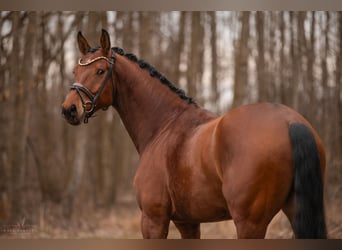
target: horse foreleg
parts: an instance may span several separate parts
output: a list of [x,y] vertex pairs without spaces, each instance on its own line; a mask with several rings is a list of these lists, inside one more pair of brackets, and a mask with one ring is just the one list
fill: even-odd
[[261,239],[265,238],[266,233],[267,229],[267,224],[261,223],[254,223],[253,221],[246,219],[247,220],[243,220],[236,222],[235,223],[237,231],[237,237],[240,239]]
[[182,239],[199,239],[200,237],[200,224],[198,223],[190,223],[174,222],[175,225],[179,231],[181,235]]
[[170,219],[167,217],[163,217],[159,216],[157,217],[147,216],[149,215],[143,212],[142,214],[141,223],[141,228],[143,236],[143,238],[148,239],[160,239],[167,238],[168,233],[169,229],[169,225]]

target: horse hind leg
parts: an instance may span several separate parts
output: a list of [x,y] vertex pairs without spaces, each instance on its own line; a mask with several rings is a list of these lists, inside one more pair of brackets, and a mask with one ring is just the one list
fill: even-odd
[[182,239],[200,239],[200,224],[198,223],[191,223],[175,222],[174,220],[174,223],[176,227],[179,231],[181,235]]
[[246,200],[237,204],[236,202],[235,206],[229,206],[232,202],[228,202],[228,206],[233,220],[236,227],[237,237],[240,239],[261,239],[265,238],[268,226],[270,222],[273,218],[276,213],[281,209],[273,206],[274,204],[271,206],[264,202],[266,198],[264,197],[265,193],[261,192],[257,198]]

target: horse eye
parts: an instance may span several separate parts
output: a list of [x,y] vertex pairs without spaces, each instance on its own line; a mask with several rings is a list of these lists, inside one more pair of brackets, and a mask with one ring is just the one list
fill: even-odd
[[102,69],[98,69],[97,72],[98,75],[100,75],[104,73],[104,70]]

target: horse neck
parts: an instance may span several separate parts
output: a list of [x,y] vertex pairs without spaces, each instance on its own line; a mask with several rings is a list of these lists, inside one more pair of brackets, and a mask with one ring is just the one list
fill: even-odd
[[151,141],[158,134],[178,118],[181,114],[190,109],[196,109],[195,105],[189,104],[166,86],[160,82],[158,78],[151,77],[149,72],[145,69],[141,69],[137,63],[131,61],[123,56],[117,55],[114,67],[114,80],[116,83],[116,90],[117,94],[114,106],[118,112],[129,134],[139,153],[143,152],[145,148]]

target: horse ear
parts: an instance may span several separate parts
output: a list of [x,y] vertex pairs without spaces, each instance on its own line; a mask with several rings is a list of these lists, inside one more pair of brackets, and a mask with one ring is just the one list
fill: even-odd
[[100,41],[101,47],[102,47],[104,56],[107,56],[111,46],[110,43],[110,38],[108,32],[106,30],[102,29],[102,33]]
[[77,39],[80,52],[84,55],[88,53],[89,49],[91,48],[87,41],[82,34],[80,30],[77,35]]

